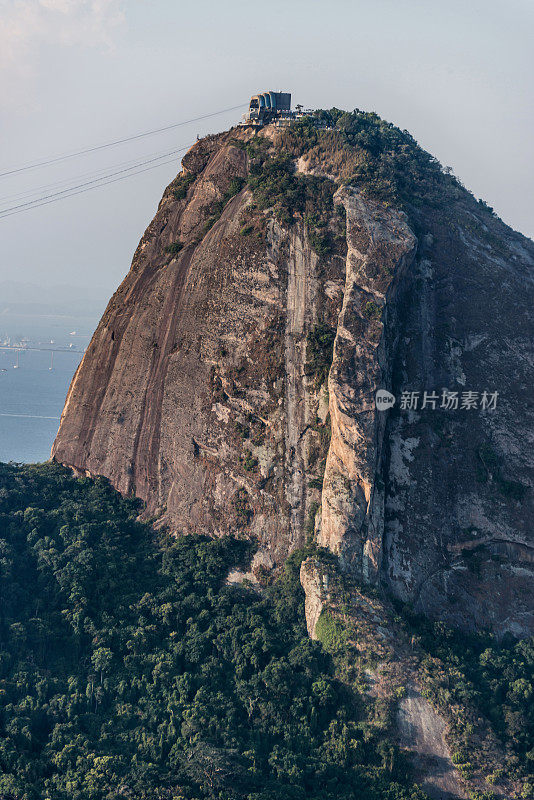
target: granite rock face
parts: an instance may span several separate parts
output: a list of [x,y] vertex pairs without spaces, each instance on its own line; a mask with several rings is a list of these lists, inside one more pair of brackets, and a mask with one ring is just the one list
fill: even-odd
[[392,358],[397,336],[387,337],[384,330],[395,330],[394,306],[399,284],[415,258],[416,240],[403,215],[365,200],[355,191],[345,188],[336,193],[346,212],[348,251],[346,261],[343,305],[338,320],[328,384],[331,425],[332,432],[323,482],[321,526],[319,540],[322,545],[339,554],[365,579],[375,581],[381,564],[384,509],[383,486],[376,480],[381,464],[386,415],[375,408],[375,393],[380,388],[390,387]]
[[[313,215],[297,213],[291,224],[273,209],[260,206],[246,181],[253,167],[252,131],[235,130],[199,141],[183,160],[184,170],[168,188],[134,256],[130,271],[111,300],[70,387],[52,457],[82,473],[107,476],[117,489],[145,500],[147,516],[177,532],[201,532],[217,536],[239,531],[258,540],[262,568],[269,569],[314,536],[362,580],[381,584],[423,612],[469,629],[485,628],[521,635],[533,630],[532,445],[532,301],[534,245],[482,208],[461,186],[444,200],[444,207],[422,206],[411,220],[396,208],[369,198],[356,183],[342,184],[337,159],[295,158],[295,168],[307,179],[330,184],[333,201],[328,231],[335,246],[322,253],[313,231]],[[460,407],[466,392],[477,392],[477,408],[441,408],[444,389],[458,393]],[[378,388],[391,391],[397,399],[391,411],[377,411],[373,398]],[[261,137],[277,151],[280,133],[268,127]],[[496,407],[481,408],[482,393],[498,393]],[[326,343],[322,352],[312,350],[316,341]]]
[[[304,526],[309,500],[307,460],[312,418],[305,371],[306,337],[317,315],[318,262],[302,222],[286,230],[267,214],[262,217],[261,239],[255,232],[243,235],[244,216],[253,197],[246,185],[226,203],[218,219],[212,224],[214,204],[224,200],[231,182],[247,175],[247,156],[233,133],[201,141],[183,160],[188,186],[185,198],[171,183],[136,252],[130,272],[112,298],[71,385],[53,451],[54,458],[84,473],[107,476],[121,492],[134,494],[146,502],[146,513],[177,532],[200,532],[218,536],[241,530],[257,538],[273,564],[304,543]],[[179,242],[179,252],[173,254],[173,244]]]

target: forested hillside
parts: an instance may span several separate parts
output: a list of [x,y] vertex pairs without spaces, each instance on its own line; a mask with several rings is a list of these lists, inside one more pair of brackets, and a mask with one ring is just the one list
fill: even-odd
[[114,492],[104,480],[74,479],[63,468],[51,464],[23,467],[0,465],[1,594],[0,624],[0,797],[21,800],[100,800],[104,798],[246,798],[250,800],[354,798],[373,800],[421,800],[423,792],[409,786],[408,769],[388,737],[387,724],[376,725],[372,702],[336,679],[330,656],[307,637],[298,575],[301,554],[293,554],[277,581],[259,591],[227,585],[228,571],[250,557],[251,543],[234,539],[210,540],[196,536],[174,539],[156,538],[150,525],[136,522],[137,506]]

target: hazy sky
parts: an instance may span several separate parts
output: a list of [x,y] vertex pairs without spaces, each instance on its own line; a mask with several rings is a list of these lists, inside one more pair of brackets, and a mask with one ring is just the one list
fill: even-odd
[[[532,148],[534,124],[533,69],[534,3],[530,0],[274,0],[268,3],[240,0],[174,0],[0,0],[0,172],[247,102],[251,94],[270,88],[287,88],[305,106],[372,110],[413,134],[419,143],[452,169],[478,197],[482,197],[513,227],[533,237],[534,163]],[[164,188],[180,168],[177,162],[69,199],[0,220],[1,251],[0,280],[20,280],[50,284],[94,285],[109,295],[127,271],[138,240],[154,213]],[[191,144],[198,134],[225,129],[241,117],[237,111],[128,144],[0,179],[0,209],[28,200],[26,193],[51,186],[43,195],[91,179],[96,172]]]

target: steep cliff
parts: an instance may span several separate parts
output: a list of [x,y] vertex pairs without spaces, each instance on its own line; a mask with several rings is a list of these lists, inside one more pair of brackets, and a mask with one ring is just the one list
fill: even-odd
[[[178,532],[204,532],[217,536],[237,531],[258,539],[262,569],[281,562],[288,553],[313,538],[339,555],[345,568],[362,580],[381,584],[419,610],[464,627],[522,634],[534,630],[532,611],[532,379],[531,318],[534,245],[508,228],[404,134],[371,114],[323,114],[327,129],[305,122],[283,131],[269,126],[258,135],[241,128],[203,139],[183,158],[183,171],[168,188],[135,254],[130,271],[111,300],[69,390],[52,457],[83,473],[105,475],[124,494],[134,494],[146,501],[146,515]],[[398,399],[390,411],[378,411],[373,400],[378,388],[389,389]],[[458,408],[444,406],[443,391],[457,392]]]

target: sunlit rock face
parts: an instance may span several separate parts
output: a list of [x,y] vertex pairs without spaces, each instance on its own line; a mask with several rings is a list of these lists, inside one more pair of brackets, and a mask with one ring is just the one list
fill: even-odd
[[[110,301],[69,390],[52,457],[82,473],[106,476],[119,491],[140,497],[146,504],[145,514],[176,533],[198,532],[216,536],[239,533],[258,540],[261,570],[269,570],[312,538],[339,555],[343,566],[363,581],[379,584],[431,616],[467,628],[522,635],[532,630],[532,297],[534,245],[502,223],[458,185],[444,184],[442,202],[418,203],[411,214],[371,196],[356,179],[344,180],[346,151],[328,131],[328,159],[318,147],[293,154],[296,173],[307,187],[306,206],[289,219],[264,203],[247,182],[256,169],[251,130],[235,129],[197,142],[183,160],[183,171],[168,188],[134,255],[130,271]],[[284,135],[270,127],[261,134],[272,158],[284,152]],[[397,400],[384,412],[375,407],[376,390],[387,389]],[[322,240],[314,228],[321,214]],[[313,209],[314,186],[317,190],[317,215]]]

